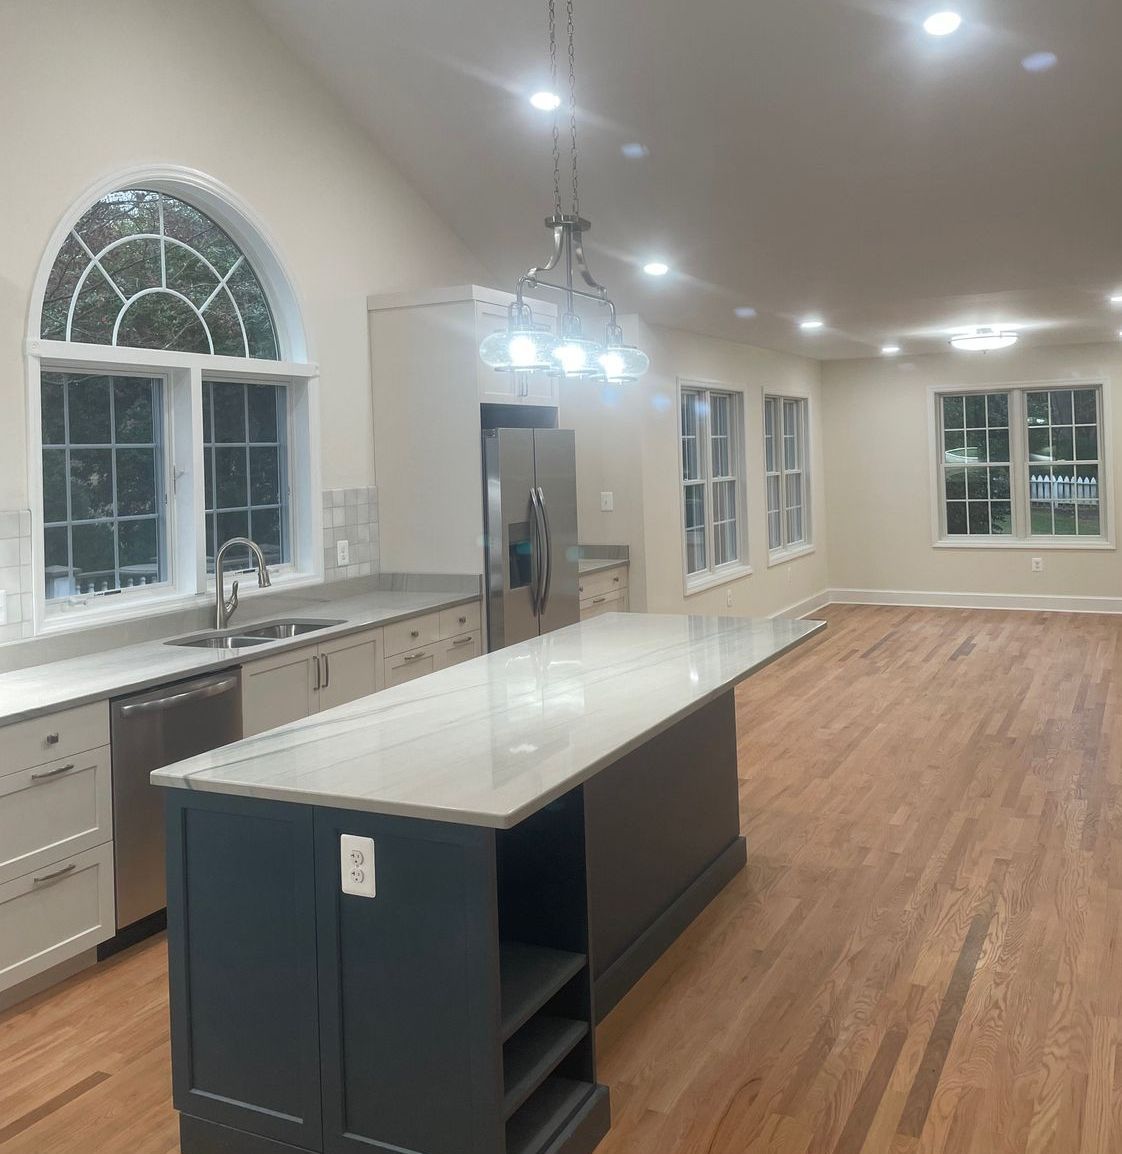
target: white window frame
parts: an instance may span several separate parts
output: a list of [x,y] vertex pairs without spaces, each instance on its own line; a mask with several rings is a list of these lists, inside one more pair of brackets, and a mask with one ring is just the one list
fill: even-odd
[[[719,382],[679,377],[676,390],[677,481],[682,574],[684,594],[689,596],[750,575],[753,571],[749,561],[749,539],[747,522],[746,445],[746,408],[743,388]],[[713,513],[711,459],[706,404],[699,439],[705,443],[699,451],[706,496],[705,531],[707,569],[692,574],[688,573],[682,446],[682,393],[692,392],[727,394],[733,401],[730,428],[737,465],[735,476],[738,506],[737,525],[738,559],[717,567],[713,567]]]
[[[930,500],[931,540],[933,548],[1048,551],[1098,551],[1115,549],[1111,390],[1109,376],[1103,375],[1090,378],[1021,381],[963,385],[929,386],[927,392],[929,455],[928,479]],[[1029,488],[1024,474],[1028,464],[1025,394],[1034,391],[1096,389],[1100,392],[1099,430],[1100,536],[1030,536]],[[1010,475],[1013,533],[1006,535],[947,536],[945,526],[946,513],[943,491],[943,461],[942,400],[943,396],[988,394],[1009,393]]]
[[[785,393],[764,392],[760,409],[762,461],[764,472],[763,502],[765,519],[765,532],[768,543],[768,567],[776,566],[815,552],[811,460],[812,399],[808,394],[790,391]],[[782,406],[785,401],[799,402],[802,406],[801,451],[802,455],[803,499],[804,540],[794,545],[786,544],[785,471],[783,467],[783,417]],[[785,544],[773,549],[770,544],[770,531],[768,527],[767,484],[769,476],[766,460],[766,409],[769,400],[778,402],[780,421],[776,434],[775,458],[780,467],[778,472],[781,504],[781,529]]]
[[[206,572],[202,402],[202,379],[277,384],[288,386],[288,478],[293,560],[272,570],[273,586],[296,588],[323,580],[322,511],[318,364],[304,359],[306,343],[295,292],[264,226],[230,189],[192,169],[163,166],[131,169],[90,187],[59,223],[47,244],[29,305],[25,359],[27,410],[28,490],[32,524],[32,596],[34,633],[51,633],[141,617],[213,601],[215,581]],[[48,277],[63,242],[90,206],[118,188],[147,187],[190,202],[223,228],[253,266],[272,309],[278,345],[285,359],[273,360],[48,340],[38,337]],[[45,592],[41,406],[41,376],[44,372],[147,375],[164,379],[164,467],[166,471],[168,583],[129,589],[116,595],[83,595],[48,603]],[[255,582],[243,582],[242,599],[256,594]]]

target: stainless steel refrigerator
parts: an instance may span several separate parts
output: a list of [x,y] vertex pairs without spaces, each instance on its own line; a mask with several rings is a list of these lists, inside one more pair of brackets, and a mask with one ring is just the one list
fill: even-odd
[[483,436],[484,509],[489,649],[493,650],[579,621],[579,610],[575,441],[573,430],[518,428],[485,429]]

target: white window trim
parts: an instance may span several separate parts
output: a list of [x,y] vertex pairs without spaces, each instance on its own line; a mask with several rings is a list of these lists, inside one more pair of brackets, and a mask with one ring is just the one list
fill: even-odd
[[[930,385],[927,390],[929,461],[928,475],[931,542],[933,548],[967,550],[1069,551],[1088,552],[1113,550],[1117,547],[1115,535],[1112,434],[1113,425],[1110,377],[1105,373],[1098,377],[1037,380],[961,385]],[[1010,468],[1015,535],[1002,537],[949,537],[945,535],[941,451],[942,434],[938,412],[940,398],[945,395],[981,394],[1035,390],[1095,388],[1101,391],[1100,435],[1099,454],[1102,535],[1095,537],[1035,537],[1027,535],[1027,488],[1013,476],[1027,460],[1023,407],[1015,400],[1010,407]]]
[[[323,568],[318,397],[318,365],[29,339],[26,345],[28,413],[28,488],[32,522],[33,619],[35,634],[48,634],[142,617],[209,602],[214,598],[214,576],[206,574],[204,474],[202,456],[202,378],[285,384],[291,388],[288,406],[290,469],[306,480],[290,493],[293,561],[276,569],[273,587],[297,588],[322,582]],[[168,584],[148,590],[132,590],[118,597],[93,597],[48,605],[45,595],[42,486],[41,373],[50,371],[103,373],[140,372],[164,379],[165,464],[169,494],[166,527],[171,566]],[[190,485],[191,493],[175,496],[175,486]],[[185,506],[194,510],[191,518],[178,515]],[[247,582],[243,598],[256,592]]]
[[[696,378],[678,377],[676,384],[676,427],[677,490],[679,533],[684,596],[688,597],[751,575],[753,571],[750,560],[747,518],[746,448],[747,442],[747,406],[745,400],[746,387]],[[683,495],[682,428],[682,390],[696,390],[732,394],[736,411],[730,426],[735,432],[739,474],[737,478],[739,555],[737,560],[717,568],[693,574],[688,573],[688,556],[686,544],[685,508]],[[704,471],[707,483],[706,528],[706,557],[712,557],[711,526],[712,521],[708,479],[711,464],[706,459]]]
[[[772,568],[814,553],[817,547],[814,537],[813,492],[813,476],[812,471],[813,449],[812,435],[814,408],[814,399],[809,393],[794,389],[788,389],[782,393],[765,391],[761,392],[760,411],[760,426],[761,440],[766,434],[766,403],[769,398],[801,401],[805,403],[803,439],[804,458],[802,472],[804,480],[804,521],[806,537],[805,541],[793,546],[785,546],[772,550],[769,545],[767,567]],[[771,541],[767,526],[767,483],[766,452],[761,457],[764,473],[763,497],[765,540]],[[785,522],[785,511],[781,509],[781,516]]]

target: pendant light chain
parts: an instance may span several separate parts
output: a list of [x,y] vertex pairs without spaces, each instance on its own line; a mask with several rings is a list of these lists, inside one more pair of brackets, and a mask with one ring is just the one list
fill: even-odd
[[567,0],[569,71],[570,101],[570,119],[572,166],[571,180],[572,184],[572,215],[579,217],[580,213],[579,206],[576,87],[575,60],[574,5],[572,0]]
[[[552,145],[555,215],[559,217],[562,213],[562,205],[560,183],[560,164],[559,121],[556,107],[553,112],[552,135]],[[551,80],[551,91],[556,92],[557,88],[558,72],[556,32],[555,0],[548,0],[549,40]]]

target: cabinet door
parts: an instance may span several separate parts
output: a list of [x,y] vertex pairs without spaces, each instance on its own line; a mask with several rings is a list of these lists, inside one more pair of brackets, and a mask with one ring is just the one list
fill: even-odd
[[436,667],[436,646],[429,647],[388,659],[385,663],[385,687],[390,688],[433,672]]
[[[521,403],[526,375],[495,371],[484,364],[477,354],[476,359],[479,398],[481,402],[508,404]],[[494,331],[506,329],[508,322],[507,308],[489,303],[476,302],[476,334],[479,341]]]
[[243,721],[243,735],[248,737],[307,716],[317,710],[319,672],[316,647],[310,646],[245,664],[242,669]]
[[611,612],[621,612],[627,609],[627,590],[621,590],[580,602],[580,620],[584,621]]
[[372,630],[340,638],[336,641],[322,644],[319,648],[321,675],[318,705],[319,710],[331,708],[374,693],[379,687],[378,666],[382,659],[382,630]]
[[[492,1154],[503,1150],[497,893],[494,832],[481,828],[316,808],[315,815],[318,956],[324,1154],[419,1151],[429,1154]],[[341,893],[339,844],[343,833],[373,838],[377,896],[371,899]]]
[[480,635],[477,631],[439,642],[437,646],[434,665],[437,670],[450,667],[471,659],[480,655]]

